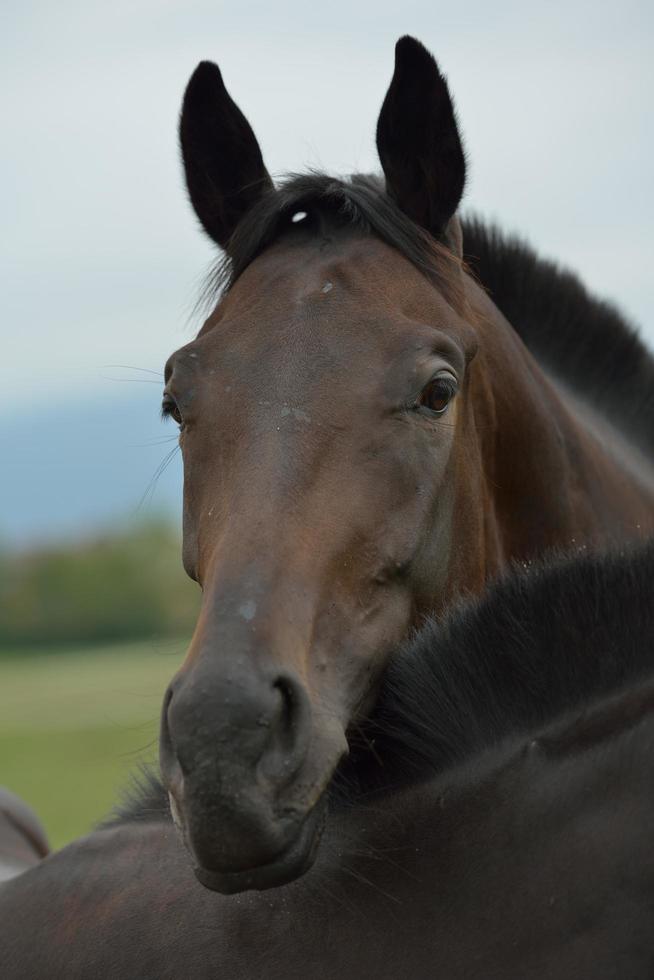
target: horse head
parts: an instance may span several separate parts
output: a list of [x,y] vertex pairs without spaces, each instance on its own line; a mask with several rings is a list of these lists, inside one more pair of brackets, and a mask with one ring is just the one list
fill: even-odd
[[456,212],[465,182],[464,158],[447,86],[433,59],[419,43],[406,37],[397,44],[395,73],[379,117],[377,139],[387,193],[373,177],[344,182],[311,175],[274,188],[250,125],[229,96],[217,66],[202,62],[188,84],[181,117],[181,144],[190,199],[205,230],[227,253],[229,284],[195,340],[169,358],[163,407],[179,424],[184,467],[184,565],[203,589],[202,607],[187,658],[166,693],[161,734],[162,768],[175,813],[204,882],[223,891],[280,884],[309,866],[320,836],[326,788],[347,748],[346,732],[369,709],[389,653],[424,611],[443,601],[452,544],[457,398],[476,344],[466,322]]

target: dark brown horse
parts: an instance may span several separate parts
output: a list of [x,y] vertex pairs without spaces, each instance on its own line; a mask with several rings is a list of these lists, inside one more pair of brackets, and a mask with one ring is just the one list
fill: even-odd
[[3,980],[131,980],[135,978],[275,980],[361,980],[368,977],[463,980],[650,980],[654,972],[654,611],[654,545],[630,557],[598,560],[585,558],[506,579],[480,600],[455,608],[442,624],[429,626],[393,660],[366,736],[332,788],[332,811],[315,865],[302,879],[274,891],[227,897],[209,893],[195,881],[166,812],[166,794],[155,784],[113,824],[76,843],[0,888],[0,960]]
[[252,129],[227,92],[217,66],[202,62],[188,84],[181,117],[181,143],[190,198],[203,227],[227,254],[210,282],[209,299],[219,299],[196,339],[169,358],[163,411],[178,420],[184,461],[184,564],[203,589],[203,604],[188,655],[166,694],[161,727],[161,767],[176,818],[203,883],[225,892],[278,885],[304,872],[315,857],[325,813],[325,791],[358,724],[369,715],[389,653],[427,614],[440,613],[457,594],[476,593],[511,559],[529,560],[551,548],[574,549],[637,538],[654,529],[654,477],[651,465],[654,365],[635,335],[613,309],[590,298],[575,278],[538,259],[525,247],[456,216],[465,181],[464,158],[447,86],[431,56],[417,41],[406,37],[397,44],[395,72],[378,120],[377,144],[386,182],[358,175],[344,182],[314,173],[273,188]]

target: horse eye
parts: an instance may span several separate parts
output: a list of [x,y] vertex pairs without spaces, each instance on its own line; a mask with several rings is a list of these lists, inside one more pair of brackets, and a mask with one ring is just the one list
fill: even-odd
[[165,419],[171,416],[179,426],[183,427],[183,420],[176,402],[169,393],[164,393],[162,404],[162,418]]
[[425,409],[430,413],[440,415],[445,413],[451,400],[454,396],[456,392],[456,386],[453,378],[441,376],[432,379],[425,387],[422,392],[418,401],[418,407]]

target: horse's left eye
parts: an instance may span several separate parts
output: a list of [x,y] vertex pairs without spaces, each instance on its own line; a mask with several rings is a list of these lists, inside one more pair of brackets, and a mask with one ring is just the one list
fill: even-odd
[[438,415],[444,414],[456,392],[456,384],[453,378],[449,376],[440,376],[433,379],[426,385],[421,394],[417,404],[418,408],[425,409],[428,413]]

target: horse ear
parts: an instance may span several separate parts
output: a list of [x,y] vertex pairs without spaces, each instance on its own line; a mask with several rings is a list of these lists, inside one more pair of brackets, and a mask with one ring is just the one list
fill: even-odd
[[377,148],[386,180],[387,192],[406,214],[435,237],[449,239],[447,227],[459,204],[465,184],[465,158],[457,127],[454,109],[447,84],[431,54],[414,38],[405,35],[396,44],[394,74],[380,113],[377,128]]
[[273,183],[265,168],[257,140],[246,118],[227,92],[219,68],[211,62],[200,62],[188,84],[183,101],[180,123],[180,140],[188,192],[196,214],[209,236],[225,248],[241,217]]

